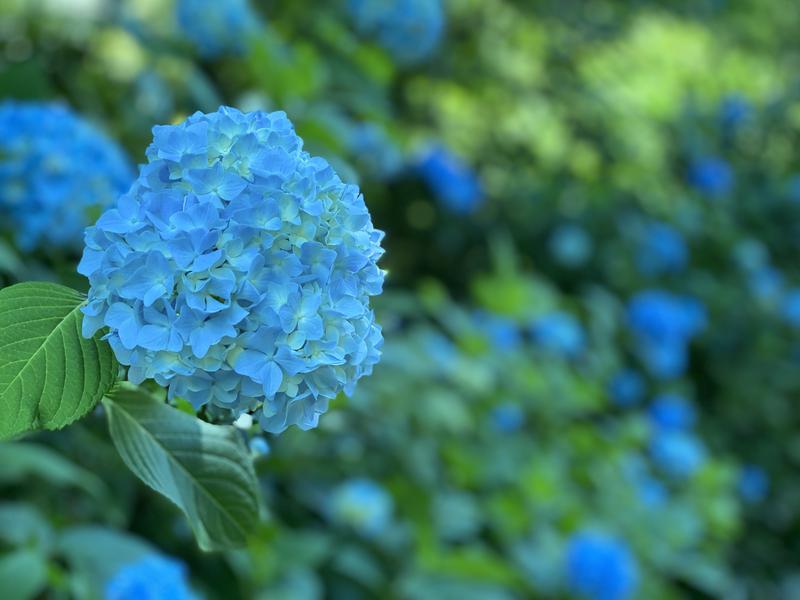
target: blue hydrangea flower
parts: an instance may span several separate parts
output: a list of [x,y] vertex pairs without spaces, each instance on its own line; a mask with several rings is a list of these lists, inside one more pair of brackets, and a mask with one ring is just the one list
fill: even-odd
[[665,430],[680,431],[692,428],[696,419],[696,413],[694,408],[690,402],[685,398],[676,394],[662,394],[655,399],[649,408],[649,417],[654,426]]
[[267,441],[264,436],[255,436],[249,440],[248,445],[251,452],[254,456],[260,457],[267,456],[270,452],[270,447]]
[[728,131],[732,131],[739,127],[749,116],[753,110],[747,99],[737,93],[724,97],[719,108],[719,119],[724,129]]
[[389,136],[384,128],[374,123],[365,122],[356,125],[348,131],[348,148],[350,152],[356,159],[358,165],[363,167],[376,177],[383,179],[392,177],[398,173],[403,166],[403,157],[399,148]]
[[519,430],[523,426],[525,419],[525,413],[519,405],[510,403],[506,403],[493,407],[490,417],[493,428],[502,433],[513,433]]
[[259,19],[250,6],[248,0],[176,0],[176,19],[181,32],[197,49],[202,56],[209,58],[215,58],[225,54],[240,54],[244,51],[247,38],[255,33],[259,26]]
[[480,331],[485,334],[494,348],[498,350],[507,351],[511,351],[520,347],[522,343],[522,335],[518,327],[514,321],[503,316],[482,311],[478,311],[473,315],[475,323]]
[[349,0],[348,5],[349,13],[357,30],[362,34],[374,38],[398,63],[406,65],[417,63],[429,57],[436,49],[444,32],[445,15],[441,0]]
[[590,257],[592,250],[592,239],[583,227],[575,224],[562,224],[554,231],[548,242],[548,248],[555,261],[565,267],[574,268],[582,266]]
[[685,269],[689,254],[686,244],[680,233],[668,224],[654,222],[647,225],[642,233],[642,238],[637,249],[636,258],[636,264],[640,273],[649,276],[655,276],[667,273],[676,273]]
[[633,596],[638,582],[638,568],[635,558],[628,547],[623,541],[599,532],[583,531],[572,536],[568,545],[566,559],[566,570],[568,585],[571,592],[580,598],[588,600],[624,600]]
[[784,288],[784,281],[783,274],[777,269],[768,264],[754,269],[748,276],[748,284],[751,291],[756,298],[762,302],[770,304],[774,303],[779,300]]
[[531,326],[531,331],[533,342],[544,350],[566,357],[574,357],[580,354],[585,346],[585,337],[583,329],[576,318],[565,312],[556,311],[537,318]]
[[694,436],[686,432],[674,431],[656,430],[650,442],[650,451],[653,461],[662,471],[671,476],[680,479],[684,479],[691,476],[706,462],[706,453],[702,443]]
[[786,194],[788,198],[791,202],[800,202],[800,174],[795,174],[788,179],[785,186]]
[[0,104],[0,228],[13,233],[20,248],[27,250],[50,245],[63,248],[80,248],[83,229],[129,188],[134,176],[132,168],[120,147],[96,128],[62,105],[42,103],[26,103],[10,101]]
[[781,313],[786,322],[795,327],[800,327],[800,289],[794,289],[787,292],[782,303]]
[[718,197],[727,194],[732,188],[734,181],[734,177],[733,172],[729,164],[721,158],[713,157],[704,157],[696,159],[692,162],[689,168],[688,179],[689,183],[700,192],[713,197]]
[[738,490],[742,498],[749,503],[756,503],[762,501],[766,496],[769,490],[769,479],[766,473],[761,467],[753,465],[747,465],[741,470],[738,481]]
[[392,497],[377,483],[368,479],[359,478],[344,482],[335,489],[330,500],[330,509],[331,517],[337,522],[352,528],[363,535],[372,536],[380,535],[387,528],[391,521],[393,509]]
[[477,209],[484,199],[482,185],[476,174],[459,158],[443,147],[435,147],[427,152],[420,161],[417,168],[423,179],[436,197],[447,210],[459,214],[465,214],[470,213]]
[[679,376],[686,370],[688,359],[688,344],[705,326],[706,319],[704,307],[694,299],[659,290],[649,290],[638,293],[628,304],[628,324],[633,334],[637,352],[648,369],[655,377],[670,378]]
[[107,583],[105,593],[106,600],[194,600],[198,597],[189,588],[187,578],[187,571],[185,565],[171,558],[158,555],[150,555],[136,562],[128,564],[121,568]]
[[646,390],[646,383],[643,376],[633,369],[623,369],[616,373],[609,384],[609,393],[614,403],[620,406],[626,407],[634,405],[641,401],[645,394]]
[[148,161],[130,190],[86,232],[86,246],[79,270],[91,283],[84,321],[84,335],[89,336],[102,327],[109,327],[108,339],[121,363],[129,366],[128,379],[137,383],[149,378],[169,388],[169,397],[184,397],[196,407],[235,418],[244,413],[254,413],[264,430],[279,433],[292,424],[311,429],[339,391],[351,394],[359,377],[369,374],[380,355],[382,336],[369,305],[369,297],[381,293],[385,273],[377,266],[383,233],[373,228],[367,208],[357,186],[344,184],[325,160],[308,155],[285,113],[243,112],[225,106],[212,114],[196,113],[180,125],[154,127],[154,141],[147,150]]

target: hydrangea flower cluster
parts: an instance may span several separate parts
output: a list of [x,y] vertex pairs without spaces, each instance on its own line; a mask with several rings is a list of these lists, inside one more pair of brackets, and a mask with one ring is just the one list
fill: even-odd
[[420,62],[430,56],[438,46],[444,30],[445,16],[441,0],[349,0],[348,8],[357,30],[364,35],[372,37],[400,64],[412,64]]
[[195,600],[197,597],[188,586],[186,568],[184,564],[173,559],[154,554],[124,566],[106,584],[105,596],[107,600]]
[[645,275],[652,276],[668,273],[676,273],[685,269],[688,261],[689,252],[683,237],[676,229],[664,223],[653,222],[647,225],[642,233],[642,239],[637,250],[636,263],[639,272]]
[[593,247],[592,239],[586,229],[577,224],[568,223],[558,226],[549,239],[547,248],[557,263],[567,268],[576,268],[585,264],[590,258]]
[[371,536],[380,534],[390,524],[393,508],[393,502],[391,496],[379,485],[371,480],[359,478],[346,481],[334,490],[330,504],[331,516],[338,522],[346,525],[365,535]]
[[734,183],[734,175],[731,166],[724,160],[717,157],[710,156],[706,157],[701,157],[693,161],[689,166],[688,179],[690,184],[702,193],[712,197],[718,197],[726,195],[731,189]]
[[738,491],[743,499],[749,503],[756,503],[762,501],[767,495],[769,491],[769,478],[766,472],[761,467],[754,465],[746,465],[741,471],[737,484]]
[[621,370],[615,374],[609,384],[608,390],[611,397],[615,404],[619,406],[628,407],[636,404],[643,398],[646,391],[646,381],[638,372],[632,369],[627,368]]
[[667,430],[683,430],[690,429],[694,424],[696,420],[696,413],[693,405],[685,397],[675,394],[662,394],[654,399],[648,411],[651,422],[657,427]]
[[651,428],[650,450],[654,463],[668,475],[679,478],[689,477],[697,471],[706,460],[706,452],[704,446],[692,431],[696,418],[695,408],[685,397],[674,394],[663,394],[655,398],[648,411]]
[[376,123],[364,122],[350,127],[347,133],[347,146],[352,155],[356,157],[358,164],[368,170],[373,176],[383,179],[392,178],[403,168],[403,156],[400,149],[390,137],[385,129]]
[[661,378],[671,378],[679,376],[686,370],[688,359],[688,343],[705,327],[706,319],[704,307],[694,299],[659,290],[646,290],[633,297],[628,306],[628,323],[634,337],[637,351],[641,359],[652,375]]
[[245,49],[245,43],[248,36],[253,34],[258,28],[259,20],[250,6],[248,0],[178,0],[176,7],[176,16],[178,25],[182,33],[197,49],[202,56],[209,58],[216,58],[224,54],[241,54]]
[[43,103],[25,103],[9,101],[0,104],[0,227],[13,232],[20,247],[25,250],[50,245],[63,248],[79,248],[83,230],[106,207],[127,190],[134,177],[133,170],[122,150],[107,136],[62,105]]
[[421,159],[418,165],[418,171],[425,182],[439,201],[450,211],[459,214],[466,214],[475,211],[484,199],[483,191],[481,183],[476,174],[454,154],[442,147],[435,147],[428,151]]
[[368,300],[381,292],[385,273],[377,266],[383,233],[374,229],[366,206],[357,186],[344,184],[325,160],[308,155],[285,113],[243,112],[225,106],[212,114],[196,113],[179,125],[154,127],[154,140],[147,150],[148,161],[130,190],[86,232],[86,248],[78,270],[90,279],[89,303],[84,309],[84,335],[89,336],[102,327],[109,327],[108,339],[121,363],[129,366],[128,379],[137,383],[149,378],[169,388],[169,397],[180,396],[214,414],[233,417],[253,413],[264,430],[277,434],[293,423],[304,429],[313,428],[331,400],[342,390],[350,394],[359,378],[370,373],[380,354],[382,336]]
[[624,600],[633,596],[638,582],[638,568],[634,557],[625,543],[613,537],[598,532],[584,531],[576,534],[571,538],[567,550],[567,573],[570,590],[577,596],[589,600]]
[[555,311],[537,318],[531,325],[532,340],[541,348],[554,354],[573,358],[577,356],[583,351],[586,342],[584,332],[578,320],[568,312]]

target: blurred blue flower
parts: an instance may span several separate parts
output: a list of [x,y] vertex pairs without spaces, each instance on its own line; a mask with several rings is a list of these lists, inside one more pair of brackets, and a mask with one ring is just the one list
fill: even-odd
[[383,233],[374,229],[366,205],[356,186],[344,184],[325,160],[308,155],[284,112],[245,114],[225,106],[212,114],[196,113],[180,125],[154,127],[154,141],[147,150],[148,161],[131,189],[86,232],[86,246],[79,270],[91,283],[83,324],[86,337],[103,327],[109,327],[107,338],[121,363],[129,366],[128,379],[137,383],[149,378],[169,388],[169,397],[185,397],[196,408],[206,405],[211,413],[235,418],[244,413],[254,413],[263,429],[277,434],[293,424],[305,429],[314,427],[330,401],[341,391],[351,394],[359,377],[369,374],[380,355],[382,336],[369,305],[369,297],[381,293],[384,273],[376,264],[383,252],[380,246]]
[[429,57],[439,45],[445,27],[445,15],[441,0],[349,0],[348,5],[350,15],[358,31],[363,34],[374,38],[398,63],[408,65],[417,63]]
[[580,354],[585,346],[585,337],[584,332],[578,320],[570,314],[560,311],[556,311],[537,318],[531,326],[531,333],[534,343],[540,347],[550,352],[568,357],[574,357]]
[[724,129],[729,131],[733,131],[745,121],[752,112],[752,108],[747,99],[737,93],[724,97],[719,108],[719,116],[720,122]]
[[644,377],[635,370],[626,368],[621,370],[615,374],[609,384],[609,393],[614,403],[620,406],[626,407],[634,405],[641,401],[645,394],[646,390],[646,383]]
[[704,463],[706,459],[706,452],[701,442],[694,436],[688,433],[680,431],[656,430],[650,442],[650,450],[653,461],[663,472],[675,478],[682,479],[692,476]]
[[175,109],[175,97],[169,86],[157,72],[152,70],[147,70],[137,77],[135,84],[134,101],[136,108],[136,112],[151,119],[162,120],[170,118]]
[[800,327],[800,289],[796,288],[787,292],[782,303],[781,313],[786,322],[795,327]]
[[705,327],[706,319],[704,306],[696,300],[688,297],[675,295],[662,290],[647,290],[639,293],[632,298],[628,306],[628,324],[633,334],[637,351],[641,359],[652,375],[661,378],[670,378],[679,376],[686,370],[688,359],[688,343]]
[[555,261],[565,267],[574,268],[581,266],[588,260],[592,250],[592,239],[583,227],[569,223],[560,225],[552,234],[548,243],[548,248]]
[[583,599],[590,600],[623,600],[633,597],[638,581],[638,567],[636,561],[627,544],[615,538],[598,532],[582,531],[572,536],[567,549],[566,566],[568,585],[570,592]]
[[270,452],[270,447],[267,441],[264,436],[255,436],[248,441],[248,446],[252,454],[259,457],[267,456]]
[[177,0],[176,9],[177,22],[182,34],[194,45],[202,56],[209,58],[215,58],[225,54],[241,54],[246,48],[246,40],[259,28],[259,19],[250,6],[248,0]]
[[654,276],[666,273],[676,273],[682,271],[687,265],[689,253],[685,241],[679,232],[668,224],[655,222],[647,225],[642,233],[642,238],[636,253],[636,264],[640,273],[650,276]]
[[741,470],[738,481],[738,489],[739,493],[744,500],[749,503],[756,503],[762,501],[766,496],[769,490],[769,479],[766,473],[761,467],[754,465],[747,465]]
[[510,403],[505,403],[492,408],[490,419],[495,430],[504,433],[513,433],[519,430],[523,426],[525,419],[525,413],[519,405]]
[[350,480],[343,483],[334,490],[330,499],[330,515],[336,522],[351,527],[363,535],[372,536],[380,535],[391,523],[393,508],[393,501],[388,492],[375,482],[367,479],[360,478]]
[[0,102],[0,229],[13,234],[19,247],[26,251],[50,245],[58,247],[79,249],[84,228],[105,208],[128,189],[134,177],[133,169],[119,146],[100,131],[64,106],[44,103]]
[[784,283],[783,274],[777,269],[768,264],[754,269],[748,276],[748,282],[750,290],[757,299],[763,302],[770,303],[774,303],[779,300],[783,292],[783,287]]
[[710,196],[722,196],[728,193],[732,188],[734,181],[733,171],[728,163],[722,159],[717,157],[702,157],[695,160],[690,164],[688,176],[688,182],[699,191]]
[[648,411],[650,419],[654,426],[664,430],[678,431],[685,430],[692,428],[696,419],[696,413],[692,404],[685,398],[676,394],[662,394],[655,398]]
[[512,320],[503,316],[482,311],[476,311],[473,316],[475,323],[480,331],[485,334],[494,348],[498,350],[509,351],[517,349],[522,343],[522,335],[516,323]]
[[800,202],[800,174],[796,174],[789,178],[788,182],[786,184],[786,193],[790,201],[795,202]]
[[424,154],[418,164],[418,171],[433,193],[445,208],[455,213],[463,214],[473,212],[483,202],[483,191],[480,181],[475,173],[455,155],[443,147],[434,147]]
[[373,175],[379,178],[390,178],[398,173],[403,166],[403,157],[399,148],[388,135],[384,128],[374,123],[365,122],[356,125],[348,131],[348,150],[354,155],[357,162]]
[[627,479],[633,486],[638,495],[639,500],[646,506],[651,508],[663,506],[669,499],[668,491],[661,481],[653,477],[650,471],[649,466],[642,456],[633,453],[632,455],[626,456],[622,466],[623,472]]
[[190,590],[187,579],[187,571],[184,564],[171,558],[158,555],[150,555],[136,562],[128,564],[119,569],[107,583],[105,591],[106,600],[194,600],[198,597]]

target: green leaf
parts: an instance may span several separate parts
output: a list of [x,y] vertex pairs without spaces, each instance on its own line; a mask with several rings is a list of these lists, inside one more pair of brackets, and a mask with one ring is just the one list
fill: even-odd
[[46,556],[35,550],[21,550],[0,556],[0,588],[3,598],[9,600],[26,600],[34,598],[42,592],[47,584],[48,570],[48,564]]
[[108,500],[109,492],[103,480],[92,473],[74,464],[49,448],[33,443],[8,442],[0,444],[0,485],[9,485],[22,483],[30,484],[33,477],[59,487],[73,486],[81,489],[101,502]]
[[103,598],[105,586],[121,567],[158,552],[153,546],[141,539],[121,531],[99,526],[74,526],[63,531],[58,541],[57,552],[66,559],[73,577],[80,577],[84,586],[88,588],[90,597]]
[[27,504],[14,502],[0,503],[0,538],[7,544],[14,547],[25,546],[33,546],[39,548],[45,548],[49,547],[52,534],[51,526],[33,506]]
[[232,427],[212,425],[184,413],[138,390],[120,388],[104,400],[108,415],[111,436],[124,462],[145,483],[171,500],[185,513],[201,547],[208,550],[243,546],[259,515],[257,483],[251,457],[238,433]]
[[59,429],[82,417],[93,408],[114,383],[118,367],[110,346],[97,336],[87,341],[81,334],[82,315],[79,309],[85,298],[69,288],[50,283],[23,283],[0,290],[0,439],[7,438],[38,428]]

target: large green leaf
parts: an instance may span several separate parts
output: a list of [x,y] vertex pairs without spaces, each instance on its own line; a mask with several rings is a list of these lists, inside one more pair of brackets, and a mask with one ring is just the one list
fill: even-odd
[[174,502],[186,515],[202,548],[207,550],[239,547],[244,544],[259,515],[257,483],[251,457],[238,433],[232,427],[211,425],[165,404],[138,390],[120,388],[104,400],[108,415],[111,436],[122,458],[129,468],[148,485]]
[[87,341],[81,334],[82,315],[79,309],[85,298],[69,288],[50,283],[23,283],[0,290],[0,440],[34,429],[59,429],[83,416],[94,407],[114,383],[118,367],[109,345],[97,336]]

